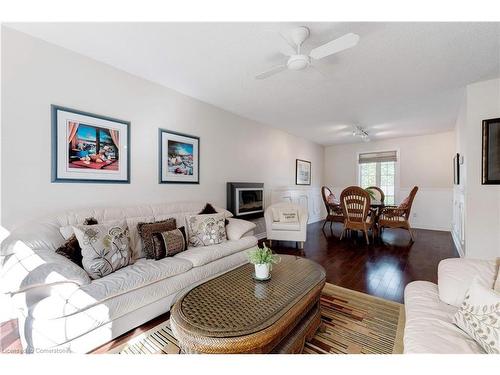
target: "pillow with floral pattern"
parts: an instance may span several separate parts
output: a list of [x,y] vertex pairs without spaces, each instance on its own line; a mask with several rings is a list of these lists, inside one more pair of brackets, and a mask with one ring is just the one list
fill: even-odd
[[189,245],[194,247],[203,246],[207,246],[221,243],[226,240],[225,221],[225,216],[222,212],[218,214],[210,214],[186,216],[186,226],[188,230],[188,237]]
[[79,225],[73,227],[75,235],[82,250],[82,263],[84,269],[92,279],[96,279],[101,278],[129,264],[131,256],[129,241],[129,231],[125,220],[121,221],[90,225]]
[[454,323],[472,338],[488,353],[500,354],[500,294],[492,289],[483,285],[476,279],[474,279],[467,293],[464,301],[457,312],[454,316]]

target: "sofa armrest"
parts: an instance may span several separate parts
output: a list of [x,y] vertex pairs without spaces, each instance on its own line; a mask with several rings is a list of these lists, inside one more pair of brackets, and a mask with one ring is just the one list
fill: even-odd
[[299,218],[301,230],[305,228],[306,231],[309,217],[307,210],[301,210],[299,214],[300,216]]
[[267,234],[271,233],[272,228],[273,218],[272,207],[270,206],[265,210],[264,214],[266,229]]
[[477,277],[479,282],[486,286],[493,288],[498,268],[495,261],[482,260],[476,259],[453,258],[443,260],[439,263],[438,270],[438,278],[439,298],[446,303],[458,307],[461,305],[465,298],[466,293],[470,286],[473,279]]
[[91,280],[88,275],[83,269],[64,257],[56,253],[52,250],[33,250],[21,241],[17,241],[11,254],[3,255],[0,260],[0,291],[4,293],[8,293],[12,294],[25,292],[34,288],[48,288],[54,285],[65,283],[75,284],[79,286],[89,284]]

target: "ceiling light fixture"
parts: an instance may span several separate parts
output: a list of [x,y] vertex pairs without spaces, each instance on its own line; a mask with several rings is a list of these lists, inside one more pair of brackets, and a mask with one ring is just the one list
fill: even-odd
[[359,126],[355,125],[357,126],[353,126],[353,133],[352,131],[353,136],[356,136],[361,137],[362,140],[366,142],[369,142],[370,140],[368,132],[364,129]]

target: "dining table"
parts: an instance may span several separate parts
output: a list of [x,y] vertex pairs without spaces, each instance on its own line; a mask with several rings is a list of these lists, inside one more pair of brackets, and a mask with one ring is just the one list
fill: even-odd
[[[374,209],[382,208],[385,207],[385,204],[379,200],[371,199],[370,203],[370,207]],[[332,208],[336,208],[340,206],[340,201],[336,202],[330,203],[327,204]]]

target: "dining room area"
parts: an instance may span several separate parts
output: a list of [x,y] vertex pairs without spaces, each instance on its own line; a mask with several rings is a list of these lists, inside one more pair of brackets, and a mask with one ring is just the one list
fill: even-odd
[[321,194],[327,214],[323,224],[322,230],[325,234],[325,227],[329,224],[330,231],[333,235],[332,227],[334,223],[339,223],[343,225],[340,240],[352,234],[357,235],[357,232],[361,232],[368,246],[370,243],[370,234],[371,236],[371,241],[382,240],[382,234],[384,229],[404,229],[408,231],[410,244],[415,242],[415,235],[410,223],[410,216],[412,205],[418,190],[418,186],[413,187],[408,196],[398,205],[385,204],[385,193],[380,187],[374,186],[363,188],[359,186],[349,186],[342,191],[340,197],[336,197],[334,193],[326,186],[321,186]]
[[307,239],[302,250],[297,249],[295,244],[284,241],[274,242],[273,250],[279,253],[301,255],[319,262],[325,269],[328,282],[344,287],[402,303],[405,285],[415,280],[437,281],[437,267],[441,259],[459,257],[459,249],[454,238],[453,168],[451,163],[454,153],[454,131],[421,136],[404,137],[387,140],[332,145],[325,148],[323,185],[315,188],[321,203],[323,212],[321,220],[309,223],[307,227]]

